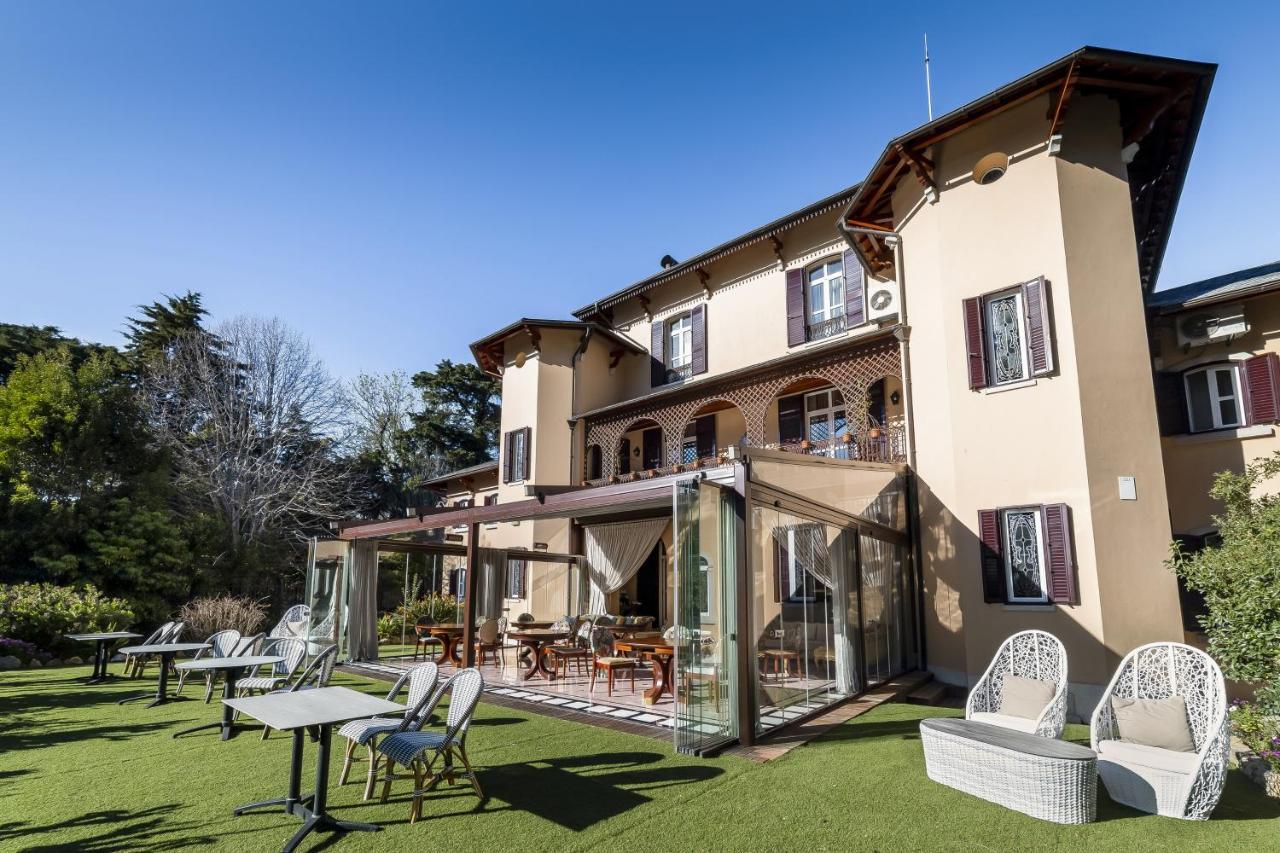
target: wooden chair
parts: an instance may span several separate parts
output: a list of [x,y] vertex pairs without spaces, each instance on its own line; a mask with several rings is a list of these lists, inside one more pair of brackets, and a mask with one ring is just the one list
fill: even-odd
[[498,619],[488,618],[478,627],[475,643],[478,665],[483,666],[489,654],[493,656],[500,667],[504,667],[504,658],[502,654],[503,644],[503,633]]
[[417,660],[420,653],[425,660],[429,649],[432,661],[436,658],[437,654],[443,647],[443,643],[440,638],[432,636],[428,633],[429,629],[437,623],[429,617],[420,617],[415,624],[415,642],[413,656],[413,660]]
[[598,675],[602,671],[606,673],[607,687],[607,695],[611,697],[617,672],[629,672],[631,691],[635,692],[635,673],[637,662],[634,658],[622,657],[615,654],[613,633],[606,628],[594,628],[591,634],[592,647],[594,652],[589,692],[593,692]]
[[574,664],[579,674],[587,675],[586,666],[587,660],[593,656],[591,644],[591,639],[593,627],[590,620],[583,620],[578,627],[576,634],[565,643],[548,647],[547,652],[554,658],[557,675],[561,675],[562,668],[566,673],[570,663]]

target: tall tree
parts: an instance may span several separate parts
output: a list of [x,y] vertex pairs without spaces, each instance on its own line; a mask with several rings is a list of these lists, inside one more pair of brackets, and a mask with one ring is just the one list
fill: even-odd
[[421,483],[444,472],[446,463],[442,458],[426,451],[412,429],[418,396],[407,376],[399,371],[383,375],[362,374],[350,383],[348,390],[348,411],[351,422],[351,451],[359,471],[359,479],[363,493],[361,515],[382,517],[431,502],[434,496],[421,490]]
[[202,296],[198,293],[189,291],[184,296],[166,296],[165,300],[138,307],[141,316],[127,318],[125,335],[130,353],[140,360],[145,361],[158,356],[168,355],[179,341],[203,340],[210,345],[214,345],[216,338],[203,327],[203,320],[209,314],[202,304]]
[[471,363],[456,364],[446,358],[438,363],[435,370],[419,372],[411,380],[422,396],[422,409],[412,416],[414,434],[424,452],[443,459],[450,470],[487,461],[496,457],[498,434],[500,426],[500,383]]

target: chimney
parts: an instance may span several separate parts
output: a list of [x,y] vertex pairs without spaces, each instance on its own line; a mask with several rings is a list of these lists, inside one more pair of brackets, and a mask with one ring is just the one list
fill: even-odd
[[663,270],[677,266],[679,262],[675,258],[668,254],[663,256],[659,263]]

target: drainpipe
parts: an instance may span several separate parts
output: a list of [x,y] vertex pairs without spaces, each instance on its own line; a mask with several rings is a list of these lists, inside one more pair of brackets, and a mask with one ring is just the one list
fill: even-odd
[[863,234],[872,235],[884,240],[893,249],[895,272],[899,289],[899,323],[894,336],[899,341],[903,391],[904,425],[907,462],[914,472],[916,464],[914,432],[914,411],[910,369],[909,346],[910,327],[907,321],[907,292],[903,268],[902,235],[894,231],[848,225],[843,218],[836,224],[849,246],[857,251],[854,235]]

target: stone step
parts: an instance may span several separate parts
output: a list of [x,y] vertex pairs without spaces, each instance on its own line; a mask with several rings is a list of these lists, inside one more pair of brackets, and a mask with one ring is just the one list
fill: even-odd
[[906,698],[908,703],[935,706],[940,704],[945,700],[947,692],[945,686],[939,682],[932,680],[909,692]]

